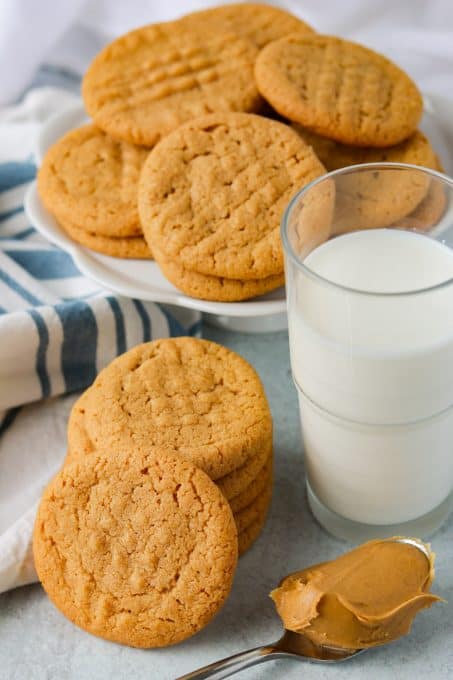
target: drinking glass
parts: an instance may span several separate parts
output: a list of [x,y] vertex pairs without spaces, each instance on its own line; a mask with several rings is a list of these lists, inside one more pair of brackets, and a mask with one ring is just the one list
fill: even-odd
[[375,163],[345,168],[324,175],[303,188],[290,203],[282,220],[282,237],[285,259],[289,336],[292,373],[298,394],[303,437],[308,500],[314,516],[331,534],[352,541],[395,535],[429,536],[442,524],[451,509],[453,480],[453,180],[438,172],[406,164]]

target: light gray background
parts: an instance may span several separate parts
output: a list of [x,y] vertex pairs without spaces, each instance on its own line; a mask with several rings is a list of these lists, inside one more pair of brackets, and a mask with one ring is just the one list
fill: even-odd
[[[223,610],[204,631],[182,644],[163,650],[134,650],[100,640],[76,628],[59,613],[48,600],[39,586],[28,586],[0,596],[0,680],[98,680],[104,679],[169,680],[209,662],[247,648],[272,641],[279,636],[280,627],[268,593],[284,575],[309,564],[332,558],[349,547],[325,534],[312,518],[307,508],[303,483],[303,465],[296,395],[291,381],[287,334],[248,335],[236,334],[205,328],[204,336],[224,344],[240,353],[254,365],[263,379],[274,417],[275,469],[274,497],[266,528],[254,547],[240,560],[232,593]],[[439,680],[453,678],[453,522],[451,518],[431,541],[437,556],[435,591],[448,601],[420,614],[409,636],[384,648],[375,650],[340,666],[303,665],[292,661],[271,662],[246,671],[238,677],[250,680],[343,678],[350,680],[413,680],[418,677]]]

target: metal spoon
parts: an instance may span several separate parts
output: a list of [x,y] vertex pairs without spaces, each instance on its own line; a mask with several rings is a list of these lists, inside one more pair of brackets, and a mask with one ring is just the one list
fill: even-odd
[[[197,670],[179,677],[175,680],[203,680],[209,678],[217,680],[228,677],[249,667],[266,661],[284,658],[290,658],[305,661],[328,663],[336,663],[350,659],[367,650],[363,649],[352,650],[316,645],[302,634],[286,630],[283,636],[276,642],[239,653],[208,665]],[[417,548],[429,559],[429,553],[424,544],[415,539],[404,538],[390,539],[400,543],[405,543]]]

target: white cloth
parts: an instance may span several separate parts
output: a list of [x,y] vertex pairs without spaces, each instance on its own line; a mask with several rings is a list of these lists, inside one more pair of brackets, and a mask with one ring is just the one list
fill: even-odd
[[90,385],[96,374],[117,355],[135,345],[153,338],[197,333],[201,316],[196,312],[166,308],[153,303],[116,296],[81,275],[69,255],[50,244],[34,230],[23,210],[23,197],[35,174],[35,168],[31,154],[36,133],[43,120],[73,100],[67,93],[49,89],[30,92],[21,105],[0,112],[0,592],[35,580],[30,542],[37,501],[45,485],[60,465],[64,456],[68,413],[75,397],[73,393]]

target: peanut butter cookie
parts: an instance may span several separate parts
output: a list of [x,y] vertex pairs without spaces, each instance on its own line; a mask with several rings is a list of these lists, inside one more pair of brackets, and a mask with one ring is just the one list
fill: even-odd
[[215,480],[217,484],[228,500],[232,499],[246,490],[249,486],[257,477],[272,455],[273,447],[271,432],[268,440],[262,444],[260,443],[256,451],[250,451],[246,463],[226,475]]
[[114,257],[133,259],[152,259],[152,254],[143,236],[117,237],[113,237],[103,236],[72,225],[69,221],[59,219],[59,223],[63,230],[76,242],[97,252]]
[[246,528],[255,523],[262,520],[268,511],[272,497],[273,484],[272,483],[272,475],[264,489],[248,506],[233,514],[237,529],[238,534]]
[[306,143],[310,145],[327,170],[331,171],[351,165],[380,162],[405,163],[423,166],[434,169],[438,167],[437,157],[429,141],[421,131],[417,131],[398,145],[385,148],[367,147],[360,147],[341,144],[311,132],[296,124],[293,124],[294,129],[299,133]]
[[126,143],[116,141],[93,125],[87,125],[67,133],[50,148],[38,173],[38,188],[42,201],[50,212],[60,221],[67,222],[76,228],[101,237],[119,238],[140,236],[142,232],[138,216],[137,201],[137,189],[140,172],[149,150]]
[[279,233],[280,222],[284,208],[297,190],[316,177],[324,173],[324,168],[310,147],[288,126],[256,115],[240,113],[210,115],[196,119],[182,126],[162,140],[151,152],[143,168],[139,186],[139,213],[145,237],[150,246],[180,267],[205,275],[245,281],[280,276],[283,271],[283,256]]
[[161,269],[166,278],[176,287],[188,295],[200,299],[224,302],[241,301],[263,295],[283,286],[285,282],[284,274],[270,276],[262,279],[248,280],[231,279],[201,274],[188,270],[161,254],[155,249],[154,254]]
[[272,456],[269,457],[265,464],[254,480],[247,486],[245,490],[228,500],[233,513],[238,513],[246,508],[258,498],[272,483],[272,473],[273,463]]
[[447,198],[444,187],[437,181],[433,179],[430,183],[428,191],[425,197],[418,205],[413,212],[399,220],[393,226],[406,229],[414,229],[420,231],[427,231],[436,226],[438,222],[442,217],[445,212],[447,204]]
[[429,177],[417,169],[409,167],[403,168],[382,168],[378,166],[374,168],[364,168],[360,174],[345,174],[336,178],[336,199],[335,212],[333,220],[333,234],[345,233],[355,229],[385,228],[391,226],[415,210],[427,194],[430,183]]
[[270,444],[272,433],[272,421],[268,404],[260,379],[250,364],[234,352],[213,342],[192,338],[169,338],[139,345],[116,359],[100,373],[93,384],[73,407],[68,428],[68,458],[106,448],[113,454],[122,450],[135,451],[138,447],[146,450],[151,447],[170,448],[200,467],[213,479],[218,479],[245,464],[254,453]]
[[292,33],[314,33],[313,29],[300,19],[282,9],[267,4],[255,3],[233,3],[195,12],[185,16],[181,21],[187,26],[198,28],[203,26],[208,30],[214,29],[232,32],[254,44],[258,49],[262,49],[268,43]]
[[252,546],[259,537],[264,527],[268,513],[263,513],[262,517],[256,520],[250,525],[242,530],[238,535],[238,546],[239,556],[241,556],[252,547]]
[[389,146],[399,143],[414,132],[422,115],[423,102],[419,91],[408,75],[383,56],[358,44],[330,36],[306,35],[291,35],[269,44],[260,53],[255,64],[255,76],[260,92],[279,113],[317,133],[343,143],[360,146]]
[[253,68],[257,50],[251,43],[225,31],[207,29],[201,24],[198,30],[184,26],[181,21],[145,26],[122,36],[103,49],[90,66],[83,80],[82,92],[87,110],[98,126],[116,138],[151,147],[162,137],[185,121],[210,112],[221,111],[256,111],[262,103],[254,81]]
[[204,627],[222,606],[230,591],[237,561],[237,535],[231,511],[222,494],[206,474],[182,458],[161,452],[157,455],[123,452],[113,456],[96,455],[87,459],[80,459],[60,471],[45,491],[36,518],[33,546],[35,563],[40,581],[54,604],[75,624],[97,636],[131,646],[146,648],[167,646],[188,638]]

